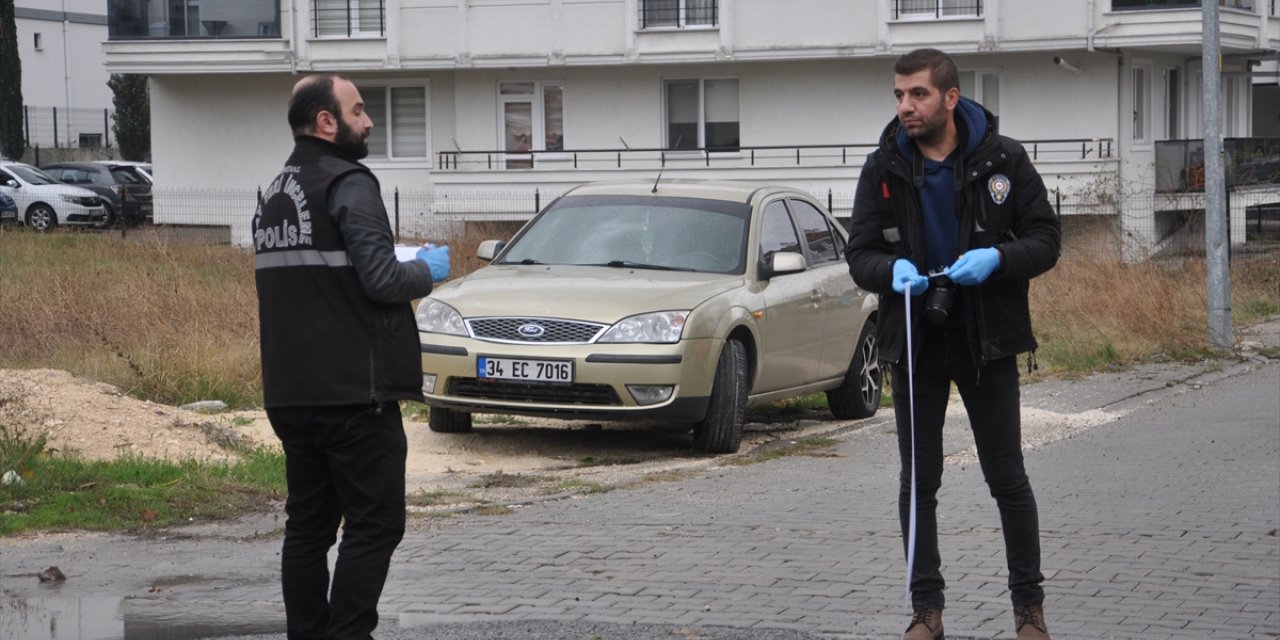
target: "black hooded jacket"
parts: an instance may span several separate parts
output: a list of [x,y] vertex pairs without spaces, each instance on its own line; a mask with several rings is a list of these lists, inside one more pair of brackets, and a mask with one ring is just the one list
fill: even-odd
[[[971,248],[996,247],[1001,253],[1001,267],[980,285],[959,288],[970,347],[975,365],[1036,349],[1028,305],[1029,280],[1055,266],[1060,250],[1060,224],[1050,205],[1044,184],[1019,141],[995,133],[994,117],[983,109],[988,125],[975,149],[957,159],[955,167],[959,224],[957,255]],[[905,297],[893,290],[893,263],[899,258],[911,259],[924,275],[924,248],[920,199],[915,178],[919,170],[918,152],[903,153],[898,147],[900,123],[896,118],[884,129],[878,149],[870,153],[860,175],[852,214],[850,239],[845,256],[856,285],[880,296],[877,331],[881,361],[906,364]],[[919,330],[925,296],[912,298],[913,324]],[[957,119],[963,149],[970,134]]]

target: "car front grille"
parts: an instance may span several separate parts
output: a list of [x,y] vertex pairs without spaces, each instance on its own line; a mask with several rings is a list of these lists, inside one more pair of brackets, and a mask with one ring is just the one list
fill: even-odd
[[607,325],[577,321],[542,318],[503,317],[499,318],[476,318],[467,321],[473,336],[478,339],[507,342],[530,343],[586,344],[594,339]]
[[498,400],[533,403],[545,403],[602,406],[616,406],[622,404],[612,386],[600,384],[534,384],[522,382],[502,381],[481,381],[475,378],[451,378],[448,394],[452,396],[493,400]]

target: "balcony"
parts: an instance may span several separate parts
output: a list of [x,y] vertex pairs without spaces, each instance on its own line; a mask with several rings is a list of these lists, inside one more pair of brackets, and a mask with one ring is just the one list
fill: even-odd
[[[1226,186],[1230,189],[1260,186],[1265,187],[1280,184],[1280,138],[1228,138],[1224,140]],[[1157,141],[1155,146],[1156,158],[1156,192],[1161,193],[1203,192],[1205,187],[1204,147],[1202,139],[1185,140]]]
[[108,0],[108,39],[112,41],[137,40],[207,39],[277,39],[281,37],[280,12],[280,0]]
[[[1112,0],[1112,11],[1137,11],[1200,8],[1202,5],[1200,0]],[[1218,0],[1219,7],[1237,9],[1252,12],[1255,6],[1255,0]]]

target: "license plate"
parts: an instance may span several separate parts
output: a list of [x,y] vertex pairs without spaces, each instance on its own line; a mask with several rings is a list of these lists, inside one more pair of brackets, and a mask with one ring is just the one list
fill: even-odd
[[477,377],[482,380],[498,379],[561,383],[571,383],[573,379],[573,361],[529,359],[501,358],[478,356],[477,361]]

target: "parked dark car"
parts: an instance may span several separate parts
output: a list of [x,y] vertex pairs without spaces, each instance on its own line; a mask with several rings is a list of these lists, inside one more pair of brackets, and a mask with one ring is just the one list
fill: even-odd
[[40,168],[61,182],[89,189],[101,195],[107,212],[99,227],[108,228],[120,223],[130,227],[139,225],[152,216],[153,207],[151,182],[131,165],[95,162],[47,164]]

